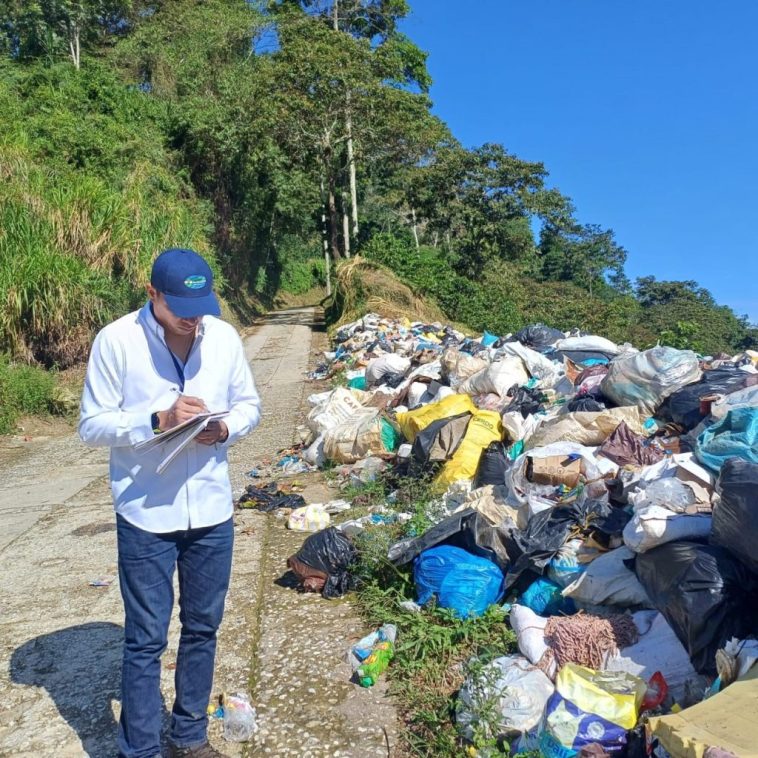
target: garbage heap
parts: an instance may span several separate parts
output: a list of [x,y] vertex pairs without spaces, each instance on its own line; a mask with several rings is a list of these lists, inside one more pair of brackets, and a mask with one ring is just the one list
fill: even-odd
[[[388,467],[407,476],[431,476],[436,494],[435,525],[392,546],[388,557],[397,565],[411,565],[420,606],[432,599],[463,617],[481,614],[493,603],[506,603],[520,653],[489,661],[484,676],[469,677],[457,697],[457,723],[464,737],[471,737],[486,709],[491,724],[493,701],[497,716],[493,736],[507,738],[513,751],[538,750],[543,756],[606,755],[758,755],[758,665],[758,568],[758,352],[707,357],[661,345],[643,351],[583,332],[564,333],[537,323],[509,336],[468,337],[449,326],[386,319],[370,313],[336,332],[336,347],[314,373],[314,378],[342,376],[347,386],[311,396],[303,458],[310,465],[340,464],[354,482],[366,481]],[[308,538],[327,545],[318,558],[298,565],[304,577],[333,596],[349,589],[350,530],[372,525],[365,522],[342,530],[331,527]]]

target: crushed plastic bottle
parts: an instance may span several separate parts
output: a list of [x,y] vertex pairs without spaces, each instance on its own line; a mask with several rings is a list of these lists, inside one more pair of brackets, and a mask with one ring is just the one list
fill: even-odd
[[369,687],[374,685],[380,676],[388,667],[390,662],[394,656],[394,644],[388,640],[377,644],[371,654],[357,670],[359,682],[362,687]]

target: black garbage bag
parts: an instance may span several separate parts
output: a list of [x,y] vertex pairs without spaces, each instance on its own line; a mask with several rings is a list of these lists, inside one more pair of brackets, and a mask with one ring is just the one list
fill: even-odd
[[509,551],[513,544],[512,533],[518,531],[514,523],[512,528],[503,525],[493,526],[484,516],[474,509],[470,508],[454,514],[428,529],[425,533],[417,537],[404,539],[391,546],[388,552],[388,559],[396,565],[404,565],[410,562],[425,550],[440,544],[447,544],[462,548],[472,554],[487,558],[497,564],[504,573],[509,565]]
[[564,339],[564,333],[556,329],[538,323],[525,327],[508,339],[508,341],[518,341],[527,346],[539,352],[550,349],[560,340]]
[[318,574],[327,575],[321,593],[324,598],[331,599],[340,597],[353,588],[355,582],[349,570],[357,557],[357,550],[350,540],[340,531],[333,526],[311,535],[306,539],[298,552],[287,560],[287,564],[304,583],[311,574],[306,569],[311,568]]
[[754,384],[758,383],[758,375],[748,373],[741,370],[735,365],[725,365],[718,368],[704,371],[700,381],[685,386],[675,392],[666,399],[659,410],[659,415],[676,423],[690,430],[697,426],[706,415],[700,412],[700,399],[709,395],[716,394],[726,395]]
[[598,531],[615,534],[622,525],[624,517],[615,513],[613,508],[603,501],[586,501],[582,504],[559,505],[535,514],[529,519],[526,529],[515,534],[510,549],[511,565],[506,576],[506,590],[514,587],[523,590],[535,579],[542,575],[548,563],[572,536],[588,535]]
[[306,504],[304,498],[298,494],[279,491],[277,482],[271,482],[264,486],[248,485],[238,501],[238,508],[253,509],[263,512],[270,512],[282,508],[299,508]]
[[475,356],[483,352],[486,352],[488,349],[480,343],[474,340],[467,339],[460,345],[460,352],[466,353],[472,356]]
[[753,572],[758,574],[758,465],[739,458],[729,458],[722,467],[717,485],[721,501],[714,507],[711,543],[725,548]]
[[523,419],[544,409],[546,400],[544,393],[540,390],[535,388],[520,387],[516,385],[509,390],[509,395],[512,399],[508,406],[505,408],[504,412],[508,412],[517,411],[521,412]]
[[601,393],[590,392],[574,396],[567,404],[567,410],[570,412],[599,412],[607,409],[608,405],[606,404],[604,396]]
[[732,637],[742,639],[758,631],[758,601],[756,577],[724,548],[685,541],[667,543],[635,557],[635,572],[656,609],[662,613],[689,654],[695,669],[701,674],[716,675],[715,653]]
[[489,485],[505,485],[505,473],[509,466],[509,462],[506,455],[505,448],[502,442],[496,441],[490,444],[482,453],[477,471],[474,480],[474,489]]

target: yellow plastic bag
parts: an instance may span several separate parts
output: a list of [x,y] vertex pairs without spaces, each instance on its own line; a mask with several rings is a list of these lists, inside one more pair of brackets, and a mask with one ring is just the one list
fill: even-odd
[[473,479],[476,473],[483,450],[493,442],[503,440],[503,429],[499,413],[495,411],[481,410],[475,410],[463,439],[452,457],[444,466],[433,484],[436,491],[444,492],[451,483],[464,479]]
[[639,710],[647,688],[646,683],[640,678],[623,672],[595,671],[589,668],[569,663],[562,668],[556,677],[556,691],[584,712],[594,714],[625,729],[632,729],[637,723]]
[[470,395],[454,394],[434,403],[429,404],[412,411],[397,414],[397,422],[405,438],[412,443],[418,434],[430,424],[437,420],[465,413],[476,414],[477,410],[472,401]]

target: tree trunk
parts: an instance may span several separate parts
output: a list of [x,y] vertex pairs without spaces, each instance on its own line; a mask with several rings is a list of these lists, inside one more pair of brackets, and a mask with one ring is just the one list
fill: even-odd
[[343,233],[343,241],[345,257],[349,259],[351,255],[350,244],[350,236],[349,219],[347,211],[347,199],[345,195],[343,195],[342,202]]
[[333,27],[335,31],[339,31],[338,17],[339,9],[339,0],[333,0],[332,17],[333,15]]
[[325,186],[324,180],[322,175],[320,182],[320,187],[322,203],[322,212],[321,216],[322,228],[322,241],[325,260],[327,296],[331,296],[331,284],[330,269],[331,263],[330,261],[327,224]]
[[338,220],[339,216],[336,202],[334,177],[330,176],[328,180],[327,204],[328,210],[329,232],[331,251],[335,260],[343,258],[339,243],[338,228]]
[[347,141],[347,152],[348,160],[351,201],[352,235],[354,239],[357,239],[359,230],[358,223],[358,212],[357,191],[356,168],[352,132],[351,94],[348,89],[347,96],[347,112],[346,119]]
[[78,71],[80,68],[80,29],[77,23],[69,29],[69,48],[71,57],[74,65]]
[[412,220],[412,232],[414,237],[416,249],[418,252],[419,248],[419,242],[417,228],[417,224],[415,208],[411,208]]

